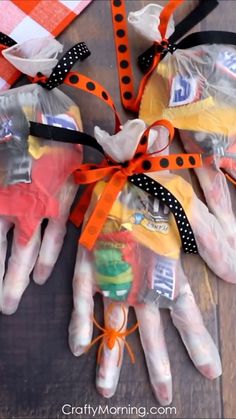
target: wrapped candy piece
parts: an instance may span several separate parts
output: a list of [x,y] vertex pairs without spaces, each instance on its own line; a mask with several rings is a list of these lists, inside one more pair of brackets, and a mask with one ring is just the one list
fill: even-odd
[[[148,125],[157,119],[165,118],[171,121],[174,126],[180,130],[180,137],[187,152],[201,152],[203,157],[203,167],[195,170],[210,210],[214,213],[221,224],[226,235],[231,244],[235,246],[236,223],[227,182],[227,178],[234,180],[236,171],[235,136],[236,131],[234,114],[235,98],[235,73],[236,54],[234,46],[214,44],[212,40],[208,45],[201,45],[186,49],[177,48],[170,44],[169,49],[173,54],[167,53],[148,80],[141,102],[139,115]],[[153,5],[148,6],[137,12],[130,14],[129,21],[140,34],[148,37],[149,25],[153,26]],[[160,11],[156,10],[157,14],[156,20]],[[150,42],[154,38],[150,36]]]
[[[226,281],[235,282],[236,263],[233,250],[226,240],[220,225],[214,216],[209,213],[207,208],[196,196],[190,184],[180,177],[165,170],[158,173],[150,173],[150,177],[161,185],[160,200],[132,184],[132,178],[126,183],[113,204],[95,244],[91,250],[81,245],[79,246],[73,281],[74,309],[69,329],[69,343],[72,351],[77,357],[87,351],[95,341],[102,340],[98,354],[97,389],[105,397],[112,397],[118,384],[124,345],[133,361],[134,354],[125,338],[138,326],[127,329],[127,318],[129,306],[133,306],[137,317],[141,339],[155,396],[163,404],[169,404],[172,399],[172,391],[170,365],[159,310],[161,308],[169,308],[175,325],[180,333],[192,360],[201,373],[212,380],[221,374],[221,365],[217,349],[204,325],[185,274],[181,265],[181,249],[180,230],[184,244],[189,243],[191,248],[197,245],[198,252],[212,270]],[[111,136],[97,127],[95,129],[95,137],[109,157],[124,164],[133,156],[146,126],[142,120],[133,120],[126,123],[118,134]],[[155,153],[168,143],[168,130],[164,127],[160,126],[149,131],[149,153]],[[105,315],[105,325],[101,327],[93,317],[93,296],[97,291],[104,295]],[[105,189],[108,179],[97,183],[94,188],[91,201],[84,222],[85,229],[98,201]],[[180,218],[176,222],[171,211],[173,203],[178,208],[177,202],[181,202]],[[102,332],[92,343],[93,321]],[[162,154],[165,159],[168,155],[168,146]],[[193,230],[187,230],[189,221]],[[172,193],[174,201],[168,202]],[[179,232],[177,228],[178,221],[181,225]]]
[[[57,89],[49,91],[37,84],[31,84],[1,93],[0,98],[0,230],[1,240],[0,263],[0,273],[1,283],[0,300],[1,310],[7,314],[13,313],[16,309],[22,294],[29,282],[29,275],[35,266],[34,278],[37,283],[43,283],[50,274],[60,252],[66,230],[66,223],[69,211],[77,190],[71,175],[82,159],[82,146],[65,143],[52,141],[30,135],[30,123],[38,123],[75,130],[82,130],[79,108],[63,93]],[[5,57],[10,59],[16,65],[19,60],[19,69],[33,77],[41,70],[49,74],[55,65],[57,53],[63,48],[58,42],[53,40],[46,40],[33,41],[4,50]],[[15,228],[11,256],[5,273],[5,261],[7,245],[6,235],[13,224]],[[44,218],[50,219],[41,242],[41,223]]]
[[[59,126],[70,129],[78,130],[81,125],[79,111],[75,104],[59,90],[55,90],[48,92],[38,85],[34,84],[11,90],[1,94],[0,99],[0,114],[1,136],[0,147],[1,151],[0,160],[0,193],[1,197],[0,204],[0,215],[19,218],[19,241],[25,244],[31,237],[41,218],[59,216],[59,202],[56,196],[65,182],[77,166],[81,158],[81,149],[71,144],[58,143],[36,138],[29,134],[29,121]],[[13,203],[18,202],[17,208]]]

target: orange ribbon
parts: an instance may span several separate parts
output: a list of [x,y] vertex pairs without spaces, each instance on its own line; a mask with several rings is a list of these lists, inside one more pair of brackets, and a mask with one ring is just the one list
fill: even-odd
[[0,44],[0,52],[1,52],[7,48],[7,46],[3,44]]
[[[122,124],[120,118],[113,101],[108,91],[100,84],[94,80],[78,72],[74,72],[70,71],[64,79],[63,83],[72,87],[82,90],[91,94],[97,97],[105,103],[111,108],[114,113],[115,117],[115,132],[119,131]],[[40,83],[45,84],[50,78],[43,75],[39,74],[34,77],[28,77],[32,83]]]
[[50,78],[40,73],[37,73],[37,75],[33,77],[30,77],[29,75],[28,79],[33,83],[46,83],[49,79]]
[[[123,188],[130,176],[137,174],[167,170],[176,170],[186,168],[200,167],[202,165],[201,154],[179,154],[164,156],[153,156],[147,153],[148,141],[148,134],[151,128],[158,125],[165,126],[169,131],[169,142],[173,140],[174,130],[171,124],[167,120],[162,120],[156,122],[146,129],[139,142],[133,159],[128,162],[122,163],[115,163],[108,155],[108,159],[103,161],[100,165],[82,164],[74,174],[75,182],[81,184],[93,184],[103,179],[108,179],[99,199],[81,235],[79,242],[85,247],[91,251],[100,233],[112,207],[119,193]],[[72,213],[71,220],[78,226],[81,224],[89,199],[86,194]],[[89,197],[93,191],[91,187]]]
[[[133,75],[131,65],[131,60],[126,19],[125,1],[116,2],[111,0],[111,6],[115,41],[120,87],[121,98],[123,106],[127,109],[136,113],[139,112],[139,108],[142,96],[143,96],[144,90],[148,80],[152,73],[159,63],[162,57],[161,52],[157,52],[153,60],[151,68],[149,70],[142,79],[139,86],[137,97],[134,99],[134,94]],[[156,45],[160,46],[164,43],[168,45],[169,42],[166,38],[166,34],[169,21],[174,12],[185,0],[170,0],[160,13],[160,23],[158,29],[162,38],[161,42],[155,42]],[[116,19],[118,15],[120,18]]]

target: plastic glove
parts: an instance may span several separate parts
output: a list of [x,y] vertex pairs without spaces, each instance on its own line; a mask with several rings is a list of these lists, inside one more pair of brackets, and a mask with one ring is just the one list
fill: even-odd
[[[134,307],[138,321],[141,340],[146,359],[154,394],[162,404],[169,404],[172,399],[171,375],[169,362],[160,315],[159,308],[168,307],[171,311],[173,321],[180,333],[192,360],[201,373],[212,380],[221,374],[221,365],[217,349],[204,325],[180,261],[180,242],[172,217],[167,208],[132,184],[127,184],[115,202],[93,250],[89,251],[80,245],[78,252],[73,282],[74,308],[69,329],[69,344],[74,355],[78,356],[89,350],[93,329],[93,295],[98,291],[104,295],[105,315],[105,326],[102,348],[99,352],[100,365],[96,379],[98,391],[105,397],[111,397],[115,391],[118,383],[124,344],[132,357],[129,346],[125,343],[127,314],[130,304]],[[236,263],[233,251],[224,238],[223,231],[214,216],[209,213],[206,206],[197,198],[189,184],[181,178],[166,171],[151,176],[172,192],[178,198],[186,212],[195,235],[199,253],[213,271],[227,281],[235,282]],[[128,143],[134,154],[138,140],[144,130],[143,121],[135,120],[125,124],[122,131],[116,135],[115,141],[120,145],[120,151],[131,127],[134,136],[130,135]],[[96,127],[95,132],[96,139],[106,151],[106,140],[110,150],[115,150],[116,146],[112,144],[113,138]],[[85,223],[104,186],[104,182],[99,182],[95,187]],[[152,151],[162,148],[160,130],[149,133],[152,140]],[[127,158],[127,150],[123,160]]]
[[[236,221],[231,201],[228,185],[224,172],[235,178],[236,169],[235,120],[235,68],[236,56],[235,47],[210,44],[183,50],[178,49],[172,54],[167,54],[154,71],[147,84],[141,103],[139,116],[148,124],[163,118],[170,120],[175,127],[180,129],[180,137],[187,152],[201,152],[203,155],[204,167],[195,170],[206,199],[210,211],[215,214],[223,229],[225,234],[231,245],[236,246]],[[154,14],[153,4],[129,15],[129,22],[141,36],[153,41],[152,31],[156,30]],[[157,21],[160,12],[156,9],[155,16]]]
[[[68,129],[81,130],[82,127],[79,110],[69,98],[57,89],[46,91],[39,85],[28,85],[2,93],[0,97],[0,234],[1,241],[0,260],[0,307],[2,312],[6,314],[14,313],[25,289],[29,283],[30,274],[34,268],[34,281],[42,285],[50,275],[60,252],[66,230],[66,223],[69,211],[77,190],[71,176],[82,159],[82,148],[71,144],[59,143],[36,138],[29,135],[29,121],[40,122],[51,125],[61,126]],[[13,242],[10,257],[5,273],[5,263],[7,247],[7,233],[14,224]],[[41,240],[41,223],[44,218],[49,220]]]

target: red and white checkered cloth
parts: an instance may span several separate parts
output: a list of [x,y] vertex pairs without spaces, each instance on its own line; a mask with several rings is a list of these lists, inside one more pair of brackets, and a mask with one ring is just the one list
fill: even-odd
[[[55,37],[59,35],[82,11],[92,0],[0,0],[0,31],[10,36],[17,42],[25,41],[29,39],[34,38],[52,35]],[[16,69],[0,55],[0,90],[6,90],[17,80],[20,74]]]

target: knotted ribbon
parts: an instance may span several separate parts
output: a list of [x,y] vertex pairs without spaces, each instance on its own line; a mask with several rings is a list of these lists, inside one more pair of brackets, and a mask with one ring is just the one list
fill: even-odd
[[[210,31],[191,34],[191,35],[186,37],[177,44],[176,42],[185,35],[190,30],[205,18],[210,12],[216,8],[218,4],[218,0],[200,0],[196,8],[189,13],[181,22],[176,25],[174,33],[168,38],[159,43],[154,42],[147,50],[138,57],[138,64],[141,71],[145,73],[156,67],[153,64],[155,56],[159,56],[162,60],[167,53],[173,54],[176,49],[183,49],[193,47],[199,45],[202,41],[203,43],[220,42],[226,35],[227,39],[229,33],[217,32]],[[222,35],[219,40],[216,35],[217,33]],[[204,41],[202,38],[202,34],[204,34]],[[234,43],[235,39],[233,39]]]
[[[139,111],[140,102],[147,82],[154,69],[155,69],[162,58],[163,48],[168,48],[169,41],[166,38],[167,27],[170,19],[175,10],[185,1],[183,0],[170,0],[160,13],[160,20],[159,31],[162,39],[161,42],[155,42],[155,53],[148,71],[142,79],[138,91],[137,97],[133,98],[134,93],[132,69],[131,68],[131,61],[125,16],[126,16],[124,0],[117,2],[111,0],[111,6],[115,39],[116,50],[120,83],[121,98],[124,107],[129,110],[135,112]],[[117,18],[118,15],[121,18]]]
[[[158,152],[150,154],[147,153],[149,131],[154,127],[160,125],[166,127],[169,131],[169,142],[172,141],[174,133],[172,125],[167,120],[161,120],[156,122],[146,129],[141,138],[137,147],[133,158],[129,161],[122,163],[118,163],[114,161],[108,156],[100,165],[82,164],[74,174],[75,182],[81,184],[93,184],[103,179],[108,180],[95,207],[81,235],[79,242],[85,247],[91,251],[102,229],[112,207],[119,193],[128,181],[136,183],[135,180],[143,181],[144,178],[142,174],[138,179],[136,175],[151,172],[155,172],[168,169],[173,170],[187,168],[200,167],[202,163],[200,154],[179,154],[164,156],[152,156]],[[73,212],[71,219],[78,225],[83,221],[77,211],[82,204],[82,210],[79,214],[83,215],[89,202],[91,193],[79,203]],[[147,182],[147,186],[143,188],[148,193],[152,194],[157,197],[158,193],[152,191],[158,189],[154,186],[152,190],[150,183],[159,185],[158,183],[149,178],[151,182]],[[139,182],[137,186],[143,187],[143,184]],[[186,215],[185,216],[186,222],[189,226]],[[191,251],[188,247],[185,251]],[[168,192],[168,196],[172,195]]]

